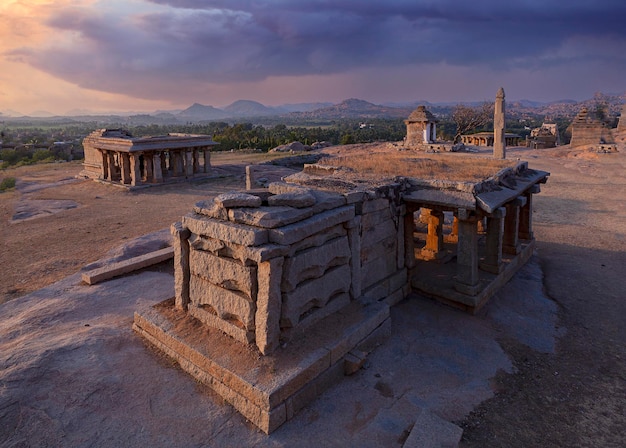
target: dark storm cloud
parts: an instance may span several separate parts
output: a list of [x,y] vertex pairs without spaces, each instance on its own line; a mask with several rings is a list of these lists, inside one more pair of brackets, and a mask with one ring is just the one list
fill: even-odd
[[[250,0],[149,0],[169,8],[129,17],[79,13],[72,9],[59,11],[47,24],[60,32],[73,31],[81,36],[79,43],[68,46],[52,44],[48,49],[17,49],[13,55],[43,70],[82,86],[148,98],[173,93],[182,82],[190,92],[204,84],[261,80],[274,75],[333,74],[360,68],[439,62],[464,66],[479,64],[505,69],[522,64],[531,68],[570,62],[582,59],[626,67],[626,57],[620,49],[626,40],[626,4],[623,0],[589,1],[534,0],[517,2],[446,0],[431,1],[401,0],[372,1],[336,0],[260,1]],[[593,42],[603,47],[603,51],[596,51]]]

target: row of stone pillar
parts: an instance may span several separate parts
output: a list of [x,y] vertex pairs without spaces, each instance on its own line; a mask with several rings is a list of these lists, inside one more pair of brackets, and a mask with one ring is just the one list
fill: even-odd
[[[210,166],[210,153],[208,149],[192,149],[194,150],[131,152],[133,153],[102,150],[102,168],[101,179],[134,186],[144,183],[162,183],[167,176],[178,177],[192,177],[196,174],[209,172]],[[169,168],[167,161],[169,157]]]
[[[467,209],[458,209],[455,214],[452,232],[448,241],[457,241],[457,274],[455,280],[455,290],[470,295],[476,295],[479,290],[479,269],[496,274],[501,273],[504,267],[503,260],[503,253],[517,255],[521,249],[520,239],[533,240],[532,223],[532,194],[538,192],[540,186],[534,185],[530,190],[489,214],[481,215]],[[443,231],[444,211],[422,208],[428,225],[428,230],[425,247],[421,251],[421,259],[436,260],[445,256]],[[479,256],[478,245],[479,230],[485,233],[485,248],[482,261]],[[413,252],[413,232],[406,232],[407,255]],[[406,215],[406,225],[413,229],[413,213],[418,207],[413,207]]]

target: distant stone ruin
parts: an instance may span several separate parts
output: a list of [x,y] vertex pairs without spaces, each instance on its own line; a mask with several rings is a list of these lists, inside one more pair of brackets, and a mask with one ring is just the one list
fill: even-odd
[[616,141],[613,134],[613,130],[600,120],[594,116],[590,114],[587,108],[583,107],[574,119],[571,125],[571,137],[570,146],[573,148],[583,148],[592,149],[598,152],[612,152],[617,151]]
[[[314,164],[280,182],[269,183],[268,188],[220,195],[213,200],[200,202],[173,227],[175,262],[175,299],[136,311],[133,329],[175,360],[182,368],[215,391],[264,432],[271,433],[331,385],[359,369],[368,354],[391,333],[390,308],[414,290],[474,313],[530,258],[535,244],[532,229],[532,198],[550,173],[529,169],[526,162],[514,163],[477,182],[399,177],[389,182],[345,177],[339,167]],[[483,159],[474,157],[471,164],[481,164]]]
[[[486,147],[494,147],[494,132],[480,132],[472,134],[465,134],[461,136],[461,140],[463,144],[471,146]],[[519,134],[511,133],[503,133],[505,147],[508,146],[519,146],[520,141],[522,138]]]
[[422,104],[416,109],[414,110],[404,122],[407,128],[407,133],[405,143],[406,146],[413,147],[417,149],[423,149],[436,142],[436,124],[438,121]]
[[530,135],[526,137],[526,147],[534,149],[540,149],[553,148],[561,145],[560,138],[557,124],[553,123],[543,123],[541,127],[532,129]]
[[210,171],[210,148],[218,143],[213,141],[211,136],[173,133],[162,136],[135,138],[127,131],[119,129],[101,129],[92,132],[83,141],[85,158],[81,175],[93,179],[127,187],[145,186],[179,181],[208,175]]

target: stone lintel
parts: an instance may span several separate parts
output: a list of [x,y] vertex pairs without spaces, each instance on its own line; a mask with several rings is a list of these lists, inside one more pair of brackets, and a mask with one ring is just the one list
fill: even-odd
[[289,245],[308,237],[316,233],[322,232],[331,227],[349,220],[355,216],[354,206],[346,206],[324,212],[302,221],[279,228],[266,230],[269,232],[269,240],[274,243],[285,245]]

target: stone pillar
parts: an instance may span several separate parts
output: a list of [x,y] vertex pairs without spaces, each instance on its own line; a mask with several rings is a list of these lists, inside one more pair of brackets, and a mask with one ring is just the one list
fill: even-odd
[[208,173],[211,166],[210,161],[210,151],[207,149],[205,149],[204,152],[204,173]]
[[173,237],[175,281],[175,304],[176,308],[183,311],[187,311],[190,300],[189,292],[190,278],[189,252],[190,250],[188,240],[190,236],[190,231],[182,226],[182,222],[177,222],[171,225],[170,230]]
[[169,175],[168,171],[167,158],[170,158],[170,169],[172,161],[170,156],[169,153],[163,152],[159,155],[160,160],[160,164],[161,168],[162,178],[163,178]]
[[198,149],[194,149],[193,152],[193,173],[199,173],[201,172],[200,168],[199,155],[199,151]]
[[119,179],[116,178],[115,163],[115,155],[112,151],[107,151],[107,155],[108,161],[107,165],[108,171],[108,176],[109,181],[114,181]]
[[146,182],[153,182],[154,180],[154,168],[153,170],[154,162],[154,155],[150,153],[145,153],[144,156],[145,174],[145,178]]
[[496,209],[492,214],[487,217],[486,232],[485,257],[480,264],[480,268],[491,273],[498,274],[503,271],[502,256],[502,252],[504,229],[504,217],[506,214],[506,209],[503,207]]
[[520,207],[526,204],[526,199],[522,197],[519,197],[506,204],[506,213],[504,229],[503,246],[503,252],[515,255],[520,252],[519,235],[519,227]]
[[170,168],[172,172],[172,176],[176,177],[181,175],[183,173],[182,168],[182,158],[180,152],[176,151],[170,151],[169,154],[170,164]]
[[131,184],[131,174],[130,157],[128,153],[119,153],[121,169],[121,182],[124,184]]
[[455,279],[454,288],[458,291],[465,294],[475,296],[479,291],[478,252],[477,217],[471,212],[465,209],[458,209],[459,227],[459,231],[457,249],[457,273]]
[[453,219],[451,232],[449,236],[449,242],[458,242],[458,217],[454,215]]
[[505,127],[505,94],[502,86],[498,91],[496,96],[494,118],[494,136],[493,157],[499,159],[506,159]]
[[520,210],[519,238],[527,240],[531,240],[534,239],[532,224],[532,200],[533,194],[540,193],[540,187],[537,183],[531,187],[531,189],[525,194],[526,203]]
[[416,208],[413,204],[407,204],[406,211],[404,218],[404,243],[405,265],[408,269],[414,268],[416,264],[415,253],[414,230],[415,230],[414,215]]
[[194,173],[194,163],[193,154],[192,150],[185,150],[184,153],[184,169],[185,175],[188,179],[189,178],[193,177]]
[[406,215],[407,206],[403,204],[396,208],[394,219],[397,223],[396,244],[397,248],[396,257],[396,263],[397,269],[403,269],[405,265],[405,232],[404,228],[405,224],[404,216]]
[[163,182],[162,159],[162,153],[157,152],[152,155],[153,167],[153,181],[157,183]]
[[134,186],[141,184],[141,174],[139,156],[136,152],[129,154],[130,168],[130,184]]
[[109,179],[110,181],[109,165],[108,154],[106,150],[99,150],[101,154],[102,158],[102,168],[100,176],[100,178],[104,180]]
[[428,232],[426,240],[426,246],[421,250],[421,255],[424,259],[428,260],[441,259],[445,254],[443,247],[443,229],[444,213],[437,210],[427,209],[423,209],[427,217],[428,225]]
[[269,354],[279,347],[281,309],[282,305],[281,284],[284,260],[281,256],[258,264],[258,287],[256,308],[255,315],[255,342],[260,351],[264,355]]

